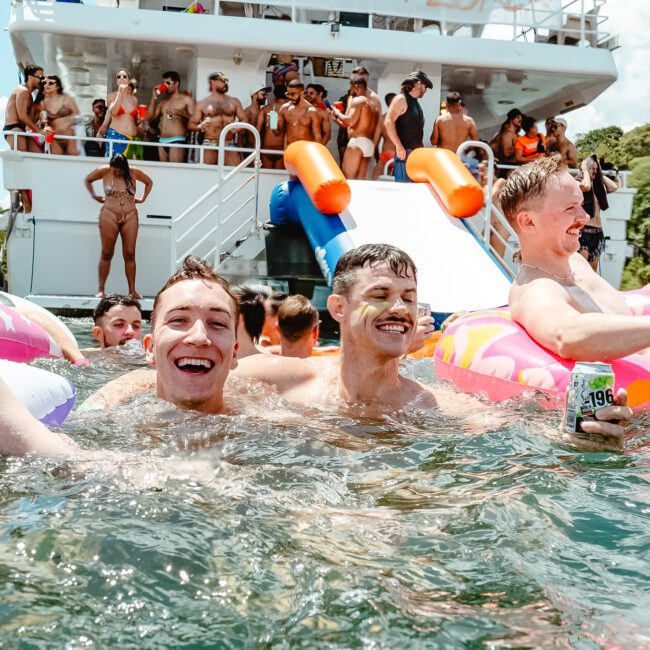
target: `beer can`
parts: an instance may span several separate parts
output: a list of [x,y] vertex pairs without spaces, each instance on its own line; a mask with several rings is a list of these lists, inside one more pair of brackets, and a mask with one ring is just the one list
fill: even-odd
[[582,437],[589,438],[589,434],[583,431],[582,422],[595,420],[595,412],[599,409],[612,404],[614,400],[614,382],[615,378],[611,365],[603,363],[591,363],[581,362],[576,363],[571,373],[567,398],[566,431],[572,433],[582,433]]
[[429,303],[418,302],[417,305],[418,318],[426,316],[431,316],[431,307]]

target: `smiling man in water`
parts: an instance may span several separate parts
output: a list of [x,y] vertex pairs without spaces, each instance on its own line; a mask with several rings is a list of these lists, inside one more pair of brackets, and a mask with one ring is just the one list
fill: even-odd
[[142,337],[142,317],[140,303],[129,296],[116,294],[108,294],[100,300],[93,313],[94,326],[91,331],[92,335],[99,344],[102,350],[112,346],[118,346],[123,345],[132,340],[140,341]]

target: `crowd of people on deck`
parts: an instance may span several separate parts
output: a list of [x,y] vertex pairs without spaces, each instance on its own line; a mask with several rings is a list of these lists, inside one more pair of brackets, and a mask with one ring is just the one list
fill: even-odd
[[[42,68],[33,65],[25,66],[25,83],[14,90],[7,105],[5,131],[30,132],[30,138],[6,136],[11,146],[26,151],[73,155],[80,153],[77,141],[54,136],[80,136],[86,156],[101,156],[122,153],[128,158],[177,162],[216,163],[219,137],[225,126],[236,121],[254,126],[261,135],[262,167],[275,170],[283,167],[282,151],[295,140],[316,141],[326,145],[335,137],[342,170],[348,179],[376,178],[387,170],[385,165],[394,160],[396,180],[406,180],[402,163],[413,149],[424,145],[424,114],[417,101],[434,85],[423,71],[415,71],[405,78],[399,88],[384,97],[386,112],[382,112],[382,99],[371,89],[369,70],[361,65],[351,71],[348,92],[333,103],[328,100],[328,90],[319,83],[304,83],[292,58],[283,57],[283,64],[274,68],[271,87],[262,82],[251,85],[246,107],[239,98],[229,95],[229,79],[223,71],[208,75],[208,95],[198,102],[181,87],[181,77],[174,69],[164,72],[146,104],[137,97],[136,81],[125,67],[116,71],[114,91],[92,102],[92,117],[84,121],[73,98],[65,93],[59,76],[45,75]],[[520,165],[547,153],[559,152],[571,168],[577,166],[576,148],[566,137],[567,121],[563,118],[547,118],[545,135],[537,131],[537,119],[513,108],[490,143],[499,164]],[[431,145],[456,151],[463,142],[479,139],[478,128],[459,92],[449,92],[429,138]],[[250,131],[232,132],[226,143],[225,164],[232,165],[241,161],[241,149],[250,149],[255,142]],[[483,178],[478,167],[485,154],[479,149],[467,151],[463,161],[478,179]],[[110,143],[98,142],[95,138],[106,138]],[[159,146],[142,146],[154,142]]]

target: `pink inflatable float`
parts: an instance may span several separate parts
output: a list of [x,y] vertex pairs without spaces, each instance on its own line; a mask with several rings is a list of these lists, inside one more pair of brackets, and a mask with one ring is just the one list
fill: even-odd
[[12,307],[0,304],[0,358],[18,362],[26,362],[38,357],[62,357],[59,347],[44,329]]
[[[434,354],[437,377],[451,382],[460,390],[484,395],[494,401],[502,401],[528,391],[541,391],[548,397],[542,404],[549,408],[562,408],[570,374],[575,362],[561,358],[540,346],[513,320],[506,308],[471,313],[452,323],[441,336]],[[634,354],[612,362],[616,388],[625,387],[628,392],[628,403],[636,410],[650,411],[650,356]],[[650,287],[642,290],[622,293],[631,311],[634,315],[650,315]]]

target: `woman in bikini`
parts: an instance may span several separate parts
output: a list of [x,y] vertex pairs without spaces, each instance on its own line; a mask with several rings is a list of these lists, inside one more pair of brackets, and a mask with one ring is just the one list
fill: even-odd
[[[60,78],[56,75],[46,75],[43,84],[43,98],[39,106],[40,113],[47,113],[47,123],[41,126],[50,127],[56,135],[75,135],[75,117],[81,114],[73,98],[64,93]],[[55,140],[49,143],[51,154],[79,155],[76,140]],[[43,119],[40,114],[38,120]]]
[[[105,121],[98,133],[101,137],[105,137],[112,141],[112,154],[120,153],[128,156],[127,147],[137,134],[138,102],[133,93],[133,87],[130,74],[126,69],[122,68],[116,72],[117,91],[110,94],[107,103],[109,107]],[[107,143],[107,155],[111,148]]]
[[[122,248],[129,295],[136,300],[141,298],[135,288],[136,265],[135,256],[136,242],[139,224],[136,205],[145,201],[153,186],[152,179],[141,170],[129,167],[127,159],[121,154],[114,154],[109,165],[104,165],[91,172],[85,179],[85,184],[93,199],[103,204],[99,216],[99,226],[101,241],[101,254],[98,271],[99,277],[99,286],[96,297],[102,299],[105,294],[105,284],[108,277],[118,235],[122,237]],[[93,183],[99,180],[103,182],[104,196],[96,195],[93,188]],[[142,198],[135,198],[137,180],[145,185]]]

